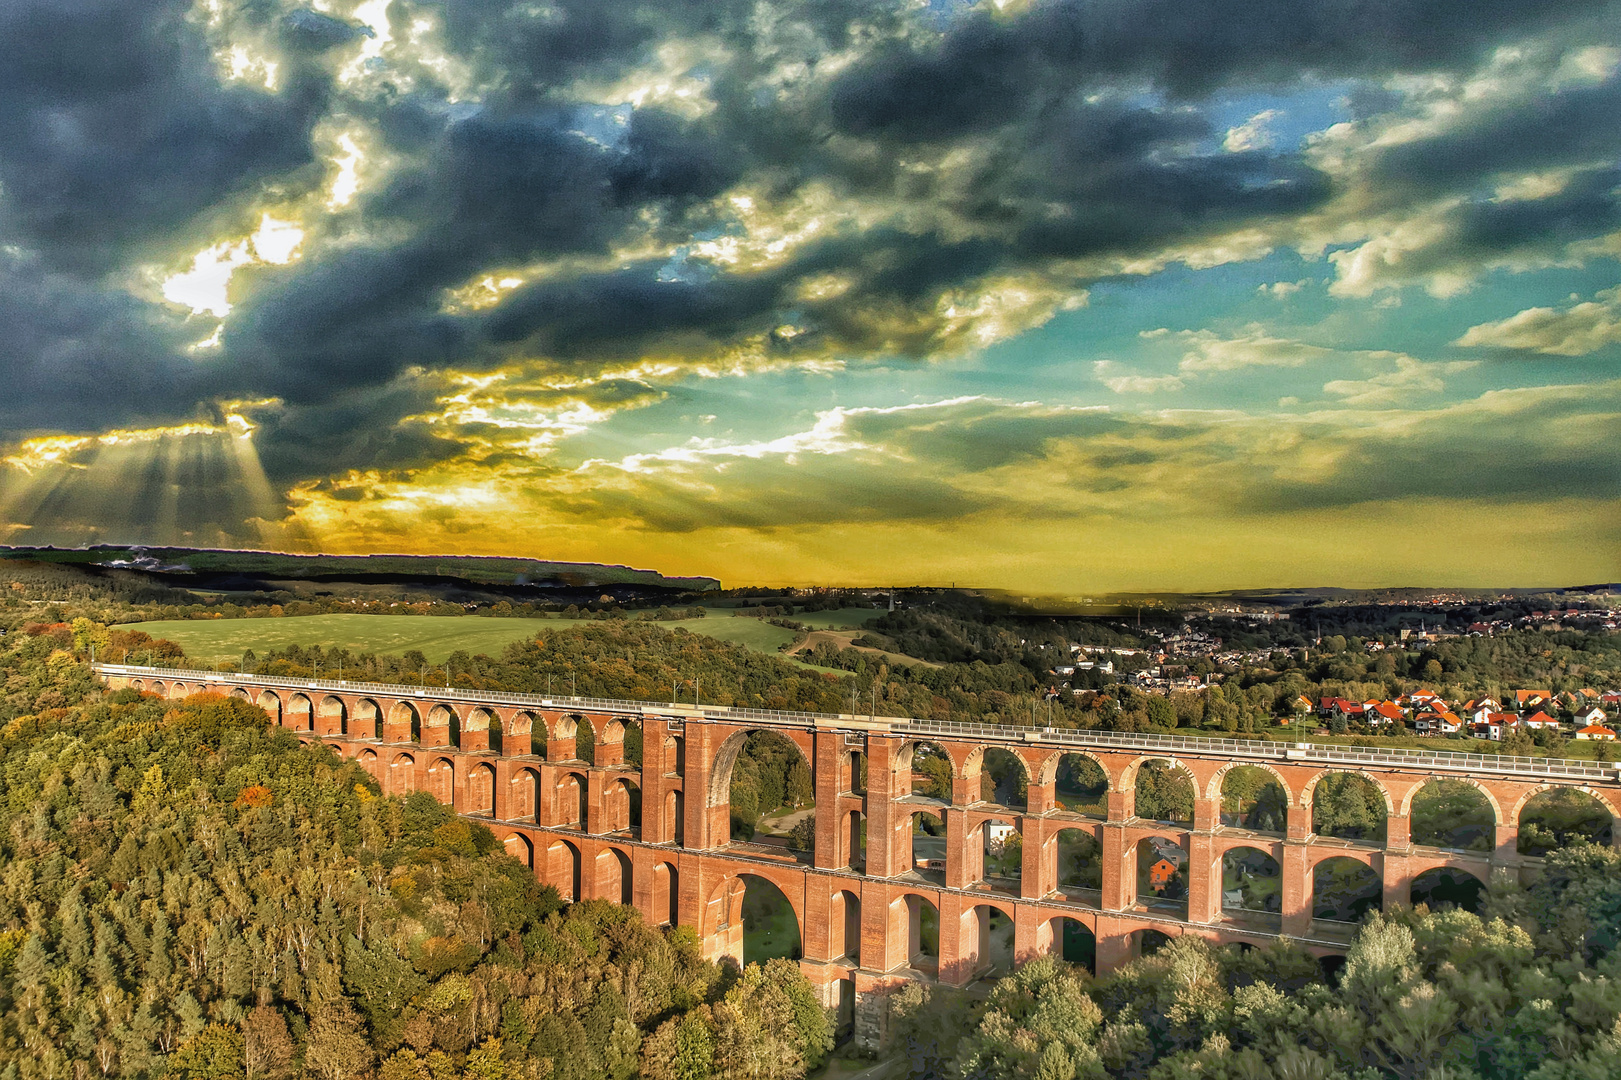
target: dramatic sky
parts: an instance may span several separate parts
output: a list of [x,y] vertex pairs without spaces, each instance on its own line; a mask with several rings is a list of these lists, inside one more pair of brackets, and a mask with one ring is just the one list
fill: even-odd
[[620,562],[744,583],[949,583],[1062,594],[1294,584],[1566,585],[1621,577],[1621,3],[1592,0],[1058,0],[1052,3],[848,0],[4,0],[0,14],[0,543],[134,542],[337,551],[461,552]]

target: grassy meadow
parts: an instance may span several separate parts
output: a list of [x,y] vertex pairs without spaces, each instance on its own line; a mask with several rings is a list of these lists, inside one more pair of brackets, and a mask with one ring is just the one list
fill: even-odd
[[[293,645],[397,655],[417,649],[432,663],[441,663],[457,650],[496,655],[511,641],[532,639],[538,633],[592,621],[566,618],[524,619],[406,615],[326,614],[275,618],[153,621],[126,626],[180,644],[189,658],[212,665],[239,659],[247,649],[259,654]],[[757,652],[773,654],[798,636],[792,631],[752,617],[735,617],[730,609],[711,609],[710,617],[658,623],[668,629],[678,628],[744,646]],[[873,609],[850,609],[809,614],[803,621],[826,620],[828,625],[859,625],[858,618],[878,615]]]

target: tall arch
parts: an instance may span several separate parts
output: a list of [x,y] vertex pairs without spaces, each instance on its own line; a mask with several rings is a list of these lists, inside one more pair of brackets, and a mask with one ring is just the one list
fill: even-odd
[[455,779],[456,769],[454,759],[444,756],[435,756],[430,761],[426,775],[427,790],[442,804],[455,806]]
[[268,690],[263,690],[256,696],[255,703],[269,715],[272,725],[279,726],[282,722],[282,702],[276,694]]
[[855,966],[859,966],[861,957],[861,902],[857,893],[850,890],[837,890],[831,896],[827,924],[827,931],[829,940],[828,953],[835,958],[848,958]]
[[411,754],[402,752],[395,755],[389,766],[389,773],[384,785],[386,794],[403,795],[415,790],[416,786],[415,776],[416,760]]
[[1021,757],[1000,746],[981,746],[972,750],[964,760],[960,774],[971,783],[977,777],[979,781],[977,789],[969,791],[968,797],[971,802],[982,802],[1020,811],[1028,808],[1027,790],[1032,778],[1028,766]]
[[284,722],[289,728],[299,731],[310,731],[313,727],[313,708],[310,699],[302,693],[294,693],[289,696],[284,707]]
[[653,869],[651,921],[656,924],[667,924],[673,926],[679,924],[679,870],[670,862],[659,862]]
[[595,860],[594,886],[593,893],[596,898],[609,900],[616,903],[627,905],[632,904],[632,873],[631,862],[625,853],[614,847],[607,847],[598,853]]
[[546,853],[546,868],[545,883],[553,885],[564,900],[571,902],[581,899],[581,857],[579,849],[573,844],[563,839],[554,839],[548,846]]
[[429,711],[422,729],[421,742],[426,746],[439,747],[455,745],[459,731],[459,718],[453,709],[440,703],[434,705]]
[[507,854],[517,859],[530,869],[534,870],[534,844],[527,836],[521,833],[512,833],[504,840],[504,847]]
[[1066,749],[1052,753],[1044,760],[1038,774],[1040,785],[1053,785],[1055,805],[1061,809],[1099,819],[1107,818],[1107,799],[1111,786],[1109,773],[1097,755],[1086,751]]
[[468,771],[466,782],[466,797],[463,812],[493,817],[495,816],[496,775],[493,766],[487,762],[479,762]]
[[896,749],[891,764],[891,798],[903,798],[909,796],[921,796],[949,803],[953,801],[953,786],[958,774],[951,756],[936,742],[915,739],[904,742]]
[[1332,856],[1317,861],[1311,868],[1313,920],[1358,923],[1368,911],[1383,908],[1382,882],[1372,868],[1360,860],[1343,856]]
[[977,978],[999,978],[1011,974],[1015,957],[1014,940],[1014,920],[1010,912],[997,904],[980,903],[968,908],[959,915],[957,969],[953,981],[962,982]]
[[318,722],[317,727],[324,733],[344,733],[347,727],[346,718],[347,711],[343,702],[340,698],[328,694],[319,701],[316,712]]
[[916,892],[906,892],[891,900],[889,906],[888,937],[892,950],[900,952],[899,962],[915,970],[931,975],[938,972],[940,958],[939,939],[939,910],[929,898]]
[[541,776],[537,770],[525,767],[515,771],[509,781],[508,816],[511,820],[524,821],[538,820],[539,808],[543,802],[541,795]]
[[352,737],[370,739],[380,739],[384,713],[378,702],[370,698],[361,698],[355,704],[353,715],[345,724],[344,733]]

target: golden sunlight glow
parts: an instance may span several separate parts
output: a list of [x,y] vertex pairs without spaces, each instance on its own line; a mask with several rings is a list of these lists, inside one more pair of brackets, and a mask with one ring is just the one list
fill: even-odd
[[204,249],[195,256],[190,270],[173,276],[162,282],[162,295],[170,302],[188,307],[196,314],[208,313],[222,318],[229,313],[231,306],[227,296],[229,282],[236,268],[253,261],[248,240],[223,242]]
[[525,284],[527,280],[521,276],[488,274],[476,281],[447,292],[442,309],[446,314],[464,314],[488,309],[497,305],[505,294]]
[[266,212],[262,217],[260,227],[251,237],[253,252],[261,261],[275,265],[285,265],[295,258],[304,236],[303,230],[295,223],[276,219]]
[[[194,314],[210,314],[223,319],[232,309],[228,296],[230,280],[238,268],[256,262],[283,265],[294,259],[304,236],[303,230],[294,223],[278,220],[265,212],[257,231],[245,239],[223,241],[203,250],[194,256],[190,270],[171,276],[162,283],[161,293],[170,302],[190,308]],[[217,332],[195,345],[193,349],[212,348],[219,343]]]
[[338,172],[333,180],[327,201],[328,209],[339,209],[348,205],[360,188],[359,166],[365,161],[365,156],[352,135],[347,133],[337,136],[337,145],[343,152],[343,156],[334,158],[332,162]]
[[365,0],[354,10],[353,17],[371,29],[373,35],[363,39],[360,51],[345,67],[339,76],[340,82],[351,83],[362,77],[371,62],[381,57],[393,40],[388,12],[393,0]]
[[231,48],[226,58],[226,68],[230,79],[239,81],[253,79],[260,82],[267,91],[275,92],[278,87],[277,73],[278,63],[251,55],[246,48],[239,45]]

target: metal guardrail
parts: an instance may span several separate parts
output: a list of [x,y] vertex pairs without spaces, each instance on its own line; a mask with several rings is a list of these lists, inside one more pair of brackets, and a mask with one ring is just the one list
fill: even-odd
[[135,678],[182,679],[274,688],[382,695],[399,698],[419,697],[479,705],[526,706],[557,710],[605,711],[627,715],[767,723],[804,729],[851,726],[903,734],[1013,743],[1032,743],[1083,748],[1138,750],[1167,756],[1209,754],[1268,762],[1291,761],[1498,775],[1534,779],[1559,779],[1621,784],[1621,766],[1558,758],[1487,755],[1437,751],[1348,747],[1327,744],[1128,733],[887,717],[739,708],[512,692],[491,692],[454,688],[322,679],[296,679],[241,673],[98,663],[93,666],[97,673]]

